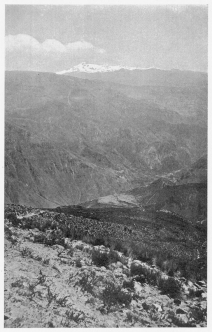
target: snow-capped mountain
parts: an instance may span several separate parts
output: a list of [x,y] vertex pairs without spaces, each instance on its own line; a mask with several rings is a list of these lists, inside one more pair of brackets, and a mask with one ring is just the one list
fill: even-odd
[[65,74],[75,72],[93,73],[104,72],[112,72],[122,70],[120,69],[130,70],[130,71],[138,69],[151,69],[149,68],[140,68],[136,67],[120,66],[111,66],[106,64],[102,65],[92,64],[88,64],[84,62],[81,63],[73,67],[68,70],[57,72],[57,74]]
[[206,73],[188,71],[174,70],[166,70],[161,68],[153,67],[146,68],[104,64],[103,65],[95,64],[90,64],[83,62],[67,70],[60,71],[55,74],[66,75],[83,79],[92,80],[97,80],[133,86],[172,86],[176,87],[199,85],[204,85],[207,80],[207,76]]

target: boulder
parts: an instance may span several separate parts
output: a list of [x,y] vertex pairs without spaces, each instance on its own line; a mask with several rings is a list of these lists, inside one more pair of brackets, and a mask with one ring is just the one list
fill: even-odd
[[161,306],[157,303],[154,303],[152,306],[156,311],[161,312],[163,311]]
[[72,242],[69,238],[65,238],[64,240],[64,244],[67,249],[71,249],[72,247]]
[[52,246],[52,249],[62,251],[64,250],[64,247],[62,245],[56,244]]
[[203,299],[207,299],[207,293],[202,293],[201,296]]
[[128,258],[121,253],[119,252],[117,252],[117,258],[123,265],[127,266],[128,262]]
[[187,314],[187,311],[181,308],[179,308],[176,310],[176,314]]
[[123,265],[119,260],[116,264],[117,269],[118,268],[122,268],[123,266]]
[[202,287],[206,287],[206,285],[205,281],[196,281],[198,282],[196,283]]

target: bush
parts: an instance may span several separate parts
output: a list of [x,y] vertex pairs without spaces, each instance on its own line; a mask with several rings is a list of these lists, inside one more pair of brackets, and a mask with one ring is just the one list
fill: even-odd
[[133,279],[127,279],[129,280],[124,280],[123,283],[123,288],[130,289],[130,290],[134,290],[134,283]]
[[111,249],[110,249],[108,257],[109,259],[109,263],[117,263],[115,262],[119,261],[119,257],[117,252]]
[[104,306],[110,309],[111,306],[118,304],[122,304],[129,305],[132,299],[132,294],[125,289],[122,289],[121,285],[119,285],[111,281],[110,281],[106,283],[106,286],[102,294],[102,298]]
[[89,293],[93,295],[94,295],[94,286],[96,285],[97,279],[95,271],[86,272],[84,271],[80,277],[80,278],[75,284],[75,286],[77,286],[81,287],[82,291],[85,292]]
[[76,267],[81,268],[82,266],[82,264],[80,258],[78,258],[78,260],[77,258],[75,262],[76,266]]
[[171,297],[175,297],[179,295],[180,291],[180,285],[178,281],[172,277],[168,277],[167,279],[161,279],[159,282],[159,290],[160,288],[163,294],[167,294],[171,296]]
[[98,250],[93,250],[92,253],[92,259],[93,263],[97,266],[103,266],[107,267],[109,264],[109,256],[106,252],[96,251]]
[[21,253],[22,257],[32,257],[32,250],[26,247],[25,247],[21,249]]

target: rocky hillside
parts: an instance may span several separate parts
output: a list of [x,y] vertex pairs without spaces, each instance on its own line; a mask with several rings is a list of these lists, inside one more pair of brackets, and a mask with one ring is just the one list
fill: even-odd
[[[207,216],[207,157],[204,156],[189,167],[175,172],[169,173],[162,177],[145,186],[139,186],[131,190],[117,194],[100,197],[98,199],[82,203],[76,211],[87,214],[88,215],[93,213],[97,216],[101,215],[104,219],[104,213],[100,212],[101,210],[105,212],[114,210],[115,215],[118,208],[132,208],[132,214],[135,208],[140,209],[144,218],[148,218],[148,216],[152,214],[152,218],[157,218],[160,214],[171,220],[175,217],[186,219],[193,223],[200,221],[206,220]],[[74,211],[74,207],[60,207],[60,211],[72,209]]]
[[[168,87],[164,86],[162,96],[168,95],[169,102],[160,97],[157,101],[152,99],[149,92],[142,97],[133,95],[132,87],[125,85],[123,90],[119,84],[88,80],[62,75],[47,73],[25,72],[6,72],[5,97],[5,153],[5,199],[7,203],[25,204],[37,207],[54,207],[60,205],[76,204],[114,193],[119,193],[152,182],[156,177],[188,166],[206,152],[207,144],[207,134],[205,120],[207,105],[205,86],[202,82],[202,75],[190,86],[184,89],[184,97],[182,100],[182,89],[178,94],[173,90],[170,95],[171,81]],[[195,102],[191,102],[192,96],[196,96]],[[186,84],[190,84],[192,80],[186,80]],[[199,89],[197,94],[195,89]]]
[[[4,320],[6,328],[82,327],[205,327],[207,323],[207,289],[205,267],[206,248],[205,237],[201,235],[202,230],[190,225],[176,223],[175,229],[169,227],[167,221],[160,225],[157,233],[143,221],[142,228],[138,229],[117,223],[106,222],[60,213],[9,204],[5,209],[5,305]],[[179,232],[174,244],[170,236],[173,231]],[[146,239],[146,248],[143,247]]]

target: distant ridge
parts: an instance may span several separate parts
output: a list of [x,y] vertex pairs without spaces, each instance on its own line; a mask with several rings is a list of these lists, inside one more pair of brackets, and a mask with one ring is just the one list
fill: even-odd
[[207,73],[197,72],[185,70],[181,70],[175,69],[167,70],[159,68],[153,67],[148,68],[120,66],[118,65],[112,66],[105,64],[101,65],[95,64],[88,64],[83,62],[67,70],[60,71],[55,74],[66,76],[71,76],[84,79],[93,80],[98,80],[106,82],[109,82],[133,86],[155,86],[178,87],[187,87],[191,86],[206,87],[207,85]]
[[102,72],[111,72],[118,71],[123,69],[132,71],[133,70],[143,70],[156,69],[161,70],[161,69],[153,67],[145,68],[136,67],[122,66],[118,66],[103,64],[105,65],[92,64],[88,64],[84,62],[81,63],[67,70],[56,72],[56,74],[65,74],[75,72],[95,73]]

